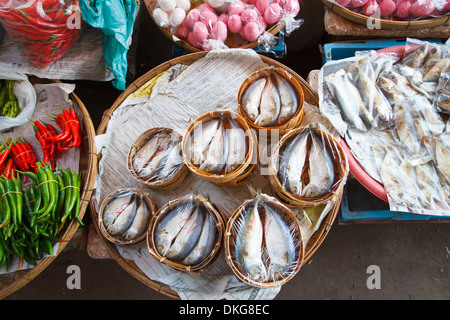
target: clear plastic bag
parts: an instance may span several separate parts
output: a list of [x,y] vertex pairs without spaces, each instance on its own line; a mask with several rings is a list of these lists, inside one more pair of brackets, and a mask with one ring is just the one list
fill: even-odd
[[227,262],[240,280],[257,287],[269,287],[282,285],[294,276],[300,268],[304,256],[302,235],[299,224],[291,210],[275,198],[262,193],[253,198],[245,201],[232,216],[228,221],[226,247]]
[[53,62],[59,60],[78,40],[81,34],[81,17],[78,5],[78,0],[32,0],[26,1],[18,0],[0,1],[0,22],[6,31],[18,44],[21,49],[21,54],[35,66],[39,68],[45,68]]
[[21,111],[15,118],[0,116],[0,131],[8,129],[22,125],[28,122],[32,115],[35,109],[36,105],[36,93],[32,85],[25,74],[13,71],[13,70],[4,68],[0,68],[0,79],[15,80],[14,87],[14,93],[18,101]]

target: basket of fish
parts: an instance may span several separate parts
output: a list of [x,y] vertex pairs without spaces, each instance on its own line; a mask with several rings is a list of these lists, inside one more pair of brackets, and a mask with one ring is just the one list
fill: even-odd
[[220,256],[223,250],[223,238],[226,220],[220,211],[206,198],[202,195],[192,193],[171,201],[161,208],[152,218],[147,233],[147,244],[150,254],[159,261],[175,269],[183,272],[199,274],[208,269]]
[[103,202],[101,206],[98,220],[99,228],[105,238],[111,242],[116,244],[123,245],[135,244],[144,240],[146,236],[146,231],[152,216],[157,212],[157,206],[155,202],[145,190],[141,188],[124,188],[110,194]]
[[218,110],[205,113],[190,124],[183,139],[183,158],[188,168],[195,174],[215,184],[223,186],[233,186],[243,184],[251,175],[257,163],[257,143],[256,136],[246,122],[240,115],[229,110]]
[[242,84],[238,93],[238,106],[241,114],[250,126],[258,130],[265,130],[269,136],[272,130],[278,130],[280,136],[301,124],[304,116],[304,107],[303,109],[304,98],[303,89],[297,80],[288,72],[282,68],[272,66],[257,71],[249,76]]
[[236,276],[242,281],[256,287],[272,287],[282,285],[294,277],[301,267],[304,255],[301,230],[297,220],[289,208],[274,197],[261,193],[253,198],[245,201],[232,215],[228,221],[225,236],[225,249],[226,261]]
[[134,178],[149,188],[154,189],[171,189],[180,185],[188,173],[188,170],[183,160],[181,144],[182,140],[182,135],[170,128],[151,128],[140,135],[133,144],[130,149],[127,163],[129,171]]
[[326,201],[335,201],[347,179],[348,171],[348,163],[346,155],[338,141],[320,125],[313,124],[306,127],[293,130],[281,138],[275,148],[270,161],[270,172],[269,179],[271,187],[277,196],[283,201],[291,205],[310,206],[322,203]]

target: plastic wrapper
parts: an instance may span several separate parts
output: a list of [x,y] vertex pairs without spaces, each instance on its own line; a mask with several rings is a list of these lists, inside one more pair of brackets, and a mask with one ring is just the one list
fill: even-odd
[[191,163],[201,171],[207,174],[218,175],[227,175],[235,172],[249,160],[250,142],[250,136],[247,128],[242,127],[242,125],[227,113],[225,113],[198,123],[187,137],[185,147],[184,156],[190,164]]
[[[185,40],[194,47],[205,50],[212,50],[224,48],[230,48],[243,46],[248,43],[257,41],[259,45],[265,46],[266,50],[275,45],[277,40],[274,35],[267,31],[274,26],[284,24],[284,32],[288,35],[301,26],[302,20],[295,19],[300,9],[299,0],[285,0],[281,1],[269,0],[243,1],[239,0],[226,1],[220,0],[212,0],[206,1],[195,7],[191,3],[191,8],[187,10],[188,5],[183,6],[183,10],[177,7],[170,6],[164,10],[161,6],[166,6],[165,2],[171,2],[175,0],[159,0],[153,12],[153,16],[156,22],[160,27],[167,28],[178,37]],[[164,1],[164,5],[159,3]]]
[[5,30],[17,42],[21,49],[21,54],[35,66],[39,68],[45,68],[53,62],[59,60],[79,39],[81,32],[81,17],[77,0],[38,0],[28,1],[14,0],[6,1],[0,1],[0,21]]
[[220,212],[205,198],[201,195],[191,194],[173,200],[160,209],[157,214],[153,217],[149,229],[149,235],[148,244],[150,252],[154,257],[174,268],[182,271],[191,272],[200,272],[206,270],[218,257],[222,251],[222,239],[224,224],[224,219]]
[[182,137],[179,133],[169,128],[152,128],[140,135],[130,149],[128,157],[128,168],[132,175],[148,187],[152,188],[165,187],[174,187],[174,183],[180,183],[185,175],[186,169],[184,164],[181,145]]
[[450,10],[450,1],[446,0],[327,0],[330,2],[352,11],[366,16],[382,18],[386,20],[401,21],[412,21],[435,17],[441,17],[449,14]]
[[346,180],[348,170],[346,158],[342,151],[338,142],[320,125],[316,123],[303,128],[292,131],[282,138],[274,152],[273,160],[271,166],[276,175],[278,184],[273,186],[285,191],[296,198],[312,203],[325,201],[332,199],[332,196]]
[[260,193],[253,198],[245,201],[228,220],[225,247],[227,262],[240,280],[257,287],[266,287],[279,286],[285,283],[299,271],[304,255],[302,235],[298,222],[289,208],[273,197]]
[[127,188],[118,190],[109,195],[102,203],[99,219],[99,227],[102,232],[109,241],[119,244],[133,244],[145,239],[147,229],[151,218],[156,212],[156,205],[144,189]]
[[36,105],[36,93],[32,85],[25,74],[13,71],[14,70],[4,68],[0,68],[0,79],[14,80],[14,93],[18,101],[21,111],[15,118],[0,116],[0,131],[8,129],[22,125],[28,122],[32,115],[35,109]]

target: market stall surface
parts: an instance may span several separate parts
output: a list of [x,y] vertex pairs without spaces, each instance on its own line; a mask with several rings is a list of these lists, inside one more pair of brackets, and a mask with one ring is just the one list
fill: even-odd
[[[294,278],[284,285],[275,299],[296,300],[312,299],[321,300],[335,299],[340,300],[394,299],[403,300],[435,299],[440,300],[450,299],[450,223],[410,222],[371,223],[342,225],[337,218],[324,242]],[[4,300],[35,299],[63,300],[76,299],[123,299],[166,300],[170,298],[146,286],[129,274],[113,259],[92,259],[86,250],[88,225],[79,230],[76,236],[50,266],[28,284],[9,296]],[[136,49],[134,78],[138,77],[154,67],[174,57],[173,43],[158,30],[145,10],[141,15],[138,45]],[[76,93],[84,103],[89,111],[95,127],[99,125],[104,111],[111,106],[120,93],[109,83],[77,81]],[[306,79],[310,71],[321,67],[321,58],[317,45],[298,48],[298,40],[308,32],[307,24],[303,31],[299,31],[286,40],[288,52],[286,57],[278,60]],[[350,176],[347,192],[360,195],[353,205],[365,207],[373,202],[378,205],[380,200],[363,190]],[[75,266],[79,268],[80,287],[71,287],[70,278]],[[85,222],[89,223],[89,215],[85,215]],[[357,193],[351,188],[359,188]]]

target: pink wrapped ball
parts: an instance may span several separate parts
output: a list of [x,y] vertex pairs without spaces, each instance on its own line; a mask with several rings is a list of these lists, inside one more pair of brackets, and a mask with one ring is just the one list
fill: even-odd
[[411,14],[417,17],[426,16],[430,14],[434,11],[435,7],[433,1],[429,0],[420,0],[422,1],[417,1],[413,3],[410,9]]
[[255,6],[257,10],[258,10],[261,15],[264,15],[264,13],[266,9],[270,2],[270,0],[256,0]]
[[367,16],[371,16],[375,14],[378,10],[379,6],[376,0],[370,0],[363,6],[362,13]]
[[219,15],[218,20],[218,21],[222,21],[226,26],[228,23],[228,15],[227,13],[223,13]]
[[187,15],[185,19],[187,23],[188,26],[192,29],[195,23],[199,21],[201,13],[199,9],[195,8],[191,10],[190,10]]
[[192,31],[194,37],[197,42],[201,43],[207,39],[208,35],[208,30],[206,25],[202,22],[199,21],[195,23],[193,28]]
[[200,43],[196,40],[194,36],[193,31],[189,32],[189,33],[187,37],[188,43],[197,48],[201,48],[201,47]]
[[177,29],[176,33],[178,37],[183,38],[187,38],[188,35],[190,31],[190,29],[188,25],[186,20],[184,20],[177,28]]
[[260,28],[260,30],[265,30],[267,29],[267,25],[268,25],[266,22],[264,17],[260,16],[259,15],[256,22],[258,23],[258,24]]
[[227,37],[227,34],[228,30],[226,24],[221,21],[217,21],[212,30],[212,37],[215,39],[222,40],[220,41],[225,41]]
[[397,7],[395,11],[395,15],[399,18],[402,19],[406,18],[410,15],[411,3],[409,0],[401,0],[398,4],[397,2]]
[[257,21],[259,14],[257,10],[255,8],[251,7],[252,8],[247,8],[242,11],[241,16],[243,23],[246,24],[250,22],[254,22]]
[[266,9],[264,15],[265,22],[270,25],[271,24],[277,23],[280,20],[281,16],[281,8],[278,4],[274,3],[271,3]]
[[286,15],[287,14],[294,15],[294,16],[297,15],[300,10],[300,7],[299,0],[286,0],[285,5],[284,3],[283,9]]
[[261,30],[259,24],[255,22],[250,22],[244,26],[244,38],[251,42],[256,41],[261,33]]
[[202,22],[211,29],[217,21],[218,17],[217,16],[214,12],[206,11],[204,11],[201,13],[200,20]]
[[228,29],[233,33],[237,33],[241,30],[242,26],[242,24],[241,17],[238,15],[230,15],[228,19]]
[[394,12],[396,8],[396,2],[395,4],[394,0],[383,0],[380,4],[379,2],[379,7],[381,16],[389,16],[394,13]]
[[233,15],[231,14],[235,14],[239,15],[245,8],[245,4],[240,0],[235,0],[231,2],[230,3],[228,7],[228,14]]

